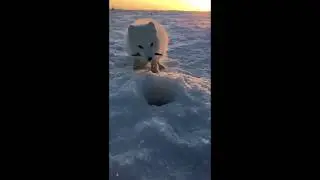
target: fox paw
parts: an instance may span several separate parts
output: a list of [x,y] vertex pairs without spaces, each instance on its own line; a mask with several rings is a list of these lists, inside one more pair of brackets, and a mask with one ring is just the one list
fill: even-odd
[[159,63],[158,65],[160,70],[161,70],[161,71],[165,69],[165,65],[164,67],[163,65]]
[[152,64],[151,67],[151,71],[154,73],[158,73],[159,72],[158,65],[156,64]]

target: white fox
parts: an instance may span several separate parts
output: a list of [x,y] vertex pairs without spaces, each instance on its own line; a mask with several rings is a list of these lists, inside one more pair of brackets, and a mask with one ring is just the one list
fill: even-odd
[[138,19],[128,27],[128,32],[126,36],[126,50],[129,56],[134,56],[134,70],[145,66],[149,62],[151,62],[151,72],[158,73],[160,68],[161,71],[166,68],[159,62],[160,58],[167,55],[168,45],[168,35],[164,27],[156,21],[152,19]]

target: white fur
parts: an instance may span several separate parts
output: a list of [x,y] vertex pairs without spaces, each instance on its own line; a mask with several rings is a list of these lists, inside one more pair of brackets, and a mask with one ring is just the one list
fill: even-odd
[[[160,53],[164,55],[162,57],[166,56],[168,48],[168,35],[164,27],[156,21],[152,19],[137,19],[134,23],[129,26],[126,37],[126,51],[129,56],[138,53],[142,56],[140,57],[134,57],[134,64],[142,64],[144,65],[148,63],[148,58],[152,58],[152,61],[159,63],[160,56],[155,55],[155,53]],[[144,48],[139,48],[139,45],[143,47]],[[150,44],[153,43],[153,46]]]

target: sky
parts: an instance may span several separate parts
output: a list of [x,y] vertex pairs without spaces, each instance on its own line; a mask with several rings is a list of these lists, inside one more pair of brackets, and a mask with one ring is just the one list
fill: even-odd
[[210,11],[211,7],[211,0],[109,0],[109,7],[112,8],[118,9],[139,10],[174,10],[193,11]]

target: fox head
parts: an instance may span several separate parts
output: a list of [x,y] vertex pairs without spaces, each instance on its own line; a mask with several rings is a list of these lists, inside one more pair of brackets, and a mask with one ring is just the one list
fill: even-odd
[[157,48],[158,50],[159,43],[157,35],[157,31],[154,24],[151,22],[147,23],[149,24],[137,26],[131,25],[130,25],[128,29],[129,41],[128,40],[129,44],[132,54],[130,55],[135,56],[140,56],[145,58],[146,60],[151,61],[156,58],[154,58],[154,57],[161,54],[157,53]]

